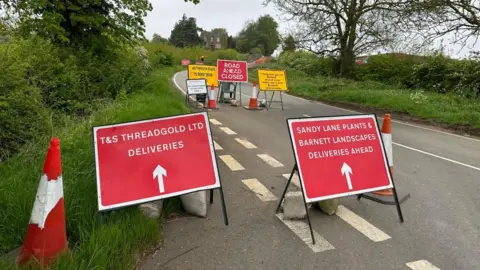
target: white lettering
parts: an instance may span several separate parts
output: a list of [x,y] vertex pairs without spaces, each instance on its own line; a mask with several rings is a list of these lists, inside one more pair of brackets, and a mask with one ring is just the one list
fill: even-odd
[[132,149],[128,149],[128,156],[130,157],[146,155],[162,152],[164,152],[181,149],[184,148],[184,142],[182,141],[177,141],[175,142],[167,143],[144,147]]
[[338,149],[340,150],[334,149],[336,150],[326,150],[311,152],[308,153],[309,159],[317,159],[331,157],[342,156],[346,156],[350,154],[348,149]]

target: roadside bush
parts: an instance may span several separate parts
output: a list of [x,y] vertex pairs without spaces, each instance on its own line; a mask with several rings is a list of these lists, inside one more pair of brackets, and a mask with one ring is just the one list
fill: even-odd
[[409,88],[413,87],[415,83],[413,80],[414,69],[415,65],[421,63],[419,59],[408,55],[389,54],[385,55],[376,55],[368,58],[368,63],[358,67],[358,78],[361,80],[373,80],[382,82],[397,86],[401,86]]
[[281,54],[279,58],[279,63],[292,68],[302,71],[311,76],[321,75],[324,76],[332,76],[335,74],[334,70],[334,66],[333,59],[328,58],[324,58],[318,57],[311,53],[303,51],[297,51],[293,52],[287,51]]
[[98,108],[119,96],[120,90],[124,89],[127,93],[132,93],[143,87],[145,79],[151,69],[146,58],[146,52],[142,52],[133,48],[124,47],[109,51],[102,55],[93,54],[89,49],[75,48],[77,49],[55,47],[44,39],[35,37],[30,39],[19,39],[11,38],[6,42],[0,44],[0,122],[2,128],[0,138],[0,161],[14,153],[26,142],[51,130],[48,124],[50,114],[54,119],[61,118],[63,114],[83,117],[89,115]]

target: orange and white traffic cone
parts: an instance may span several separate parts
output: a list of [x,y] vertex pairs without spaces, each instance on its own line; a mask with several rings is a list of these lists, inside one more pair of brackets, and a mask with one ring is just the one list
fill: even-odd
[[52,138],[46,157],[44,164],[43,173],[41,176],[31,216],[24,241],[19,255],[16,262],[21,265],[25,264],[33,257],[44,266],[48,265],[60,252],[68,250],[68,245],[66,233],[66,224],[64,202],[63,186],[61,162],[60,141],[56,138]]
[[212,82],[210,94],[209,96],[208,109],[218,109],[216,105],[215,94],[215,88],[213,83]]
[[[385,114],[384,119],[382,125],[381,133],[383,142],[384,142],[385,151],[386,153],[390,171],[393,178],[393,156],[392,149],[393,151],[392,142],[392,135],[391,122],[391,118],[390,114]],[[388,196],[393,196],[393,192],[392,189],[385,189],[387,190],[382,190],[374,192],[373,193],[377,195]]]
[[252,95],[250,98],[249,104],[248,106],[244,106],[245,109],[252,110],[262,110],[262,108],[258,107],[257,95],[256,82],[256,81],[253,82],[252,91]]

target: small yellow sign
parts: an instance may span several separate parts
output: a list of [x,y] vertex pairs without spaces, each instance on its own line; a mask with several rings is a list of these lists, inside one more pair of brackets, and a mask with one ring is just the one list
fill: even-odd
[[286,79],[286,72],[283,70],[263,70],[259,69],[258,72],[258,80],[259,90],[262,91],[288,91]]
[[209,87],[211,87],[212,83],[215,87],[218,87],[217,72],[217,67],[215,66],[199,65],[188,65],[188,79],[206,79],[207,85]]

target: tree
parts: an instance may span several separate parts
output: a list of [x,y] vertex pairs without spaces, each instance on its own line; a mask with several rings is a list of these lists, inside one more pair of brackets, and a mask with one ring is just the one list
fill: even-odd
[[196,19],[192,17],[186,18],[188,17],[184,14],[181,20],[176,23],[170,35],[169,42],[175,46],[182,48],[188,46],[194,46],[198,45],[203,44],[203,42],[198,33],[200,29],[198,28],[196,23]]
[[341,76],[349,78],[354,76],[354,61],[356,55],[378,49],[394,41],[399,34],[395,30],[396,25],[402,22],[398,12],[406,6],[405,0],[358,0],[344,1],[322,0],[266,0],[265,4],[273,3],[291,19],[298,23],[296,37],[298,43],[301,47],[319,55],[337,56],[339,61],[339,72]]
[[411,21],[416,29],[422,32],[426,42],[430,43],[435,39],[442,37],[449,34],[453,34],[454,38],[453,43],[459,43],[464,45],[470,38],[474,38],[476,45],[480,31],[480,2],[475,0],[411,0],[408,11],[413,19]]
[[257,21],[247,21],[244,27],[240,32],[237,38],[236,45],[237,49],[242,52],[248,52],[252,49],[256,48],[260,48],[263,54],[269,56],[275,51],[278,46],[280,42],[280,35],[278,31],[278,23],[269,15],[265,15],[260,17],[259,17]]
[[296,43],[294,37],[290,34],[284,39],[283,44],[282,50],[285,51],[295,51],[296,49]]
[[157,43],[168,43],[168,40],[155,33],[154,34],[152,38],[152,42]]
[[20,33],[27,35],[39,35],[57,44],[77,47],[78,46],[90,49],[103,49],[109,45],[131,43],[144,38],[145,24],[143,18],[152,7],[148,0],[140,0],[136,1],[124,0],[47,0],[43,1],[31,0],[16,1],[12,0],[3,0],[4,6],[11,12],[15,12],[18,19]]
[[232,36],[228,36],[227,43],[227,48],[231,49],[235,49],[236,47],[236,39]]

